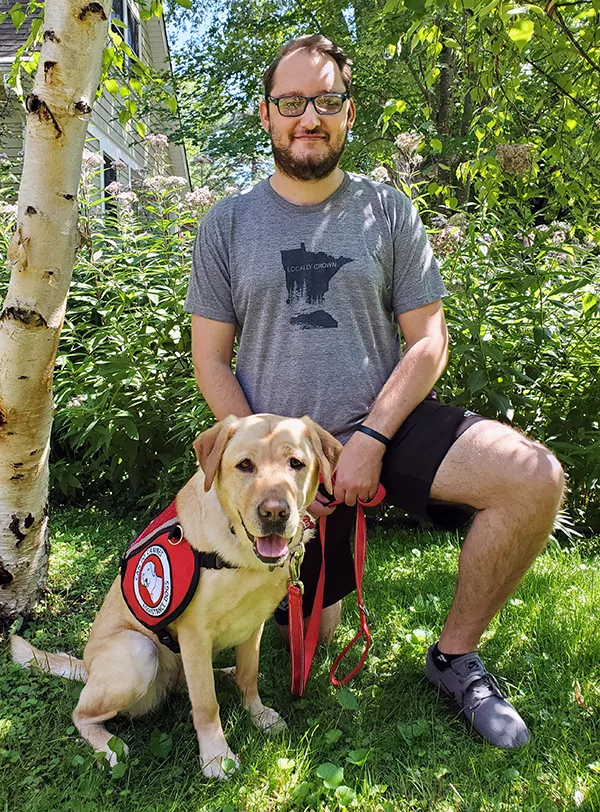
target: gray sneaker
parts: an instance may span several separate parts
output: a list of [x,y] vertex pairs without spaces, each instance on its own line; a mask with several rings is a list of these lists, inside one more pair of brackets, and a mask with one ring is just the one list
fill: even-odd
[[466,719],[468,728],[478,734],[489,743],[497,747],[507,749],[516,749],[529,743],[530,734],[524,722],[513,706],[505,699],[495,678],[486,669],[477,652],[464,655],[453,660],[450,666],[444,671],[439,670],[435,665],[432,654],[434,646],[430,646],[426,660],[426,675],[429,680],[446,694],[453,698],[459,706]]

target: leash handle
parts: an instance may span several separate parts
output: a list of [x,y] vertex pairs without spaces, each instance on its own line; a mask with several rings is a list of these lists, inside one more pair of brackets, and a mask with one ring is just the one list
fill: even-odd
[[[321,548],[321,568],[308,628],[304,636],[304,623],[302,607],[302,590],[292,582],[288,588],[288,618],[290,642],[291,682],[291,693],[296,696],[303,695],[316,649],[324,596],[326,517],[321,517],[319,524],[319,532]],[[330,672],[330,680],[336,688],[347,683],[362,668],[367,657],[371,641],[362,594],[362,584],[366,560],[366,521],[363,508],[375,506],[382,502],[386,494],[384,486],[379,482],[376,494],[370,501],[357,500],[357,508],[355,536],[354,566],[360,622],[360,629],[353,639],[335,659]],[[335,675],[341,661],[354,645],[364,634],[365,648],[358,665],[347,675],[338,681]],[[330,503],[334,507],[342,502],[335,501]]]

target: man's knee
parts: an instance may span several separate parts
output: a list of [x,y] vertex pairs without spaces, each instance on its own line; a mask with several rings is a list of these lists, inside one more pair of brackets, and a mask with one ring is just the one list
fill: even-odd
[[[510,485],[506,498],[515,500],[530,505],[532,510],[537,509],[544,512],[556,513],[560,506],[564,489],[565,475],[561,464],[551,451],[540,443],[521,437],[519,452],[515,457],[510,467],[511,475],[509,479]],[[511,457],[509,452],[507,459]]]

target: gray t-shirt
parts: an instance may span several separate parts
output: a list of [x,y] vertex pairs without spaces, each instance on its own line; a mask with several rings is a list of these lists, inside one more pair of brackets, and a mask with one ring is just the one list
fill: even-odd
[[188,312],[237,326],[238,345],[236,375],[254,413],[267,412],[295,417],[307,414],[344,442],[362,421],[400,358],[396,315],[426,305],[447,294],[420,218],[407,197],[389,186],[347,173],[338,189],[323,203],[303,206],[290,203],[277,194],[266,179],[246,193],[224,199],[214,206],[201,221],[193,252],[193,267],[185,307]]

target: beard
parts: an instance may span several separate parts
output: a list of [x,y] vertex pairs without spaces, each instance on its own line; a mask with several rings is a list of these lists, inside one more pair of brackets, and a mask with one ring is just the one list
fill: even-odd
[[337,166],[344,150],[348,134],[347,127],[336,143],[332,144],[330,136],[325,133],[316,132],[315,134],[321,134],[327,137],[327,152],[319,154],[307,154],[297,158],[293,153],[291,144],[285,145],[273,133],[272,127],[269,132],[274,161],[278,169],[284,174],[292,179],[304,181],[314,181],[323,179],[332,173]]

